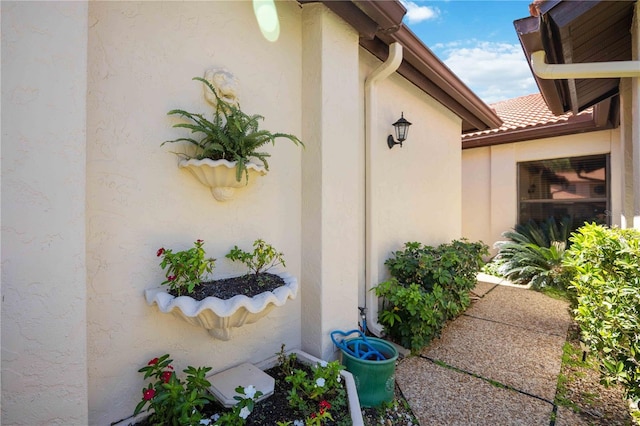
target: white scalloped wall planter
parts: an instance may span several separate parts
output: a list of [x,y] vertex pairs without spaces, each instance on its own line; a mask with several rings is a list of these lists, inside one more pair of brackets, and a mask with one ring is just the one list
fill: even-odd
[[288,299],[295,299],[298,291],[298,283],[296,278],[286,273],[278,273],[286,284],[269,292],[265,292],[250,298],[243,295],[237,295],[229,299],[225,300],[214,297],[208,297],[203,300],[198,301],[188,296],[173,296],[160,287],[145,290],[146,301],[150,305],[156,304],[159,310],[164,313],[171,313],[191,324],[205,328],[212,337],[225,341],[231,338],[232,328],[255,322],[266,315],[275,307],[284,305]]
[[248,181],[244,174],[239,182],[236,179],[236,161],[203,159],[202,160],[192,159],[180,161],[179,167],[186,169],[204,185],[210,189],[215,199],[219,201],[227,201],[233,198],[236,189],[247,187],[250,184],[259,176],[265,175],[267,172],[264,166],[257,165],[250,162],[246,163],[247,168],[249,175]]

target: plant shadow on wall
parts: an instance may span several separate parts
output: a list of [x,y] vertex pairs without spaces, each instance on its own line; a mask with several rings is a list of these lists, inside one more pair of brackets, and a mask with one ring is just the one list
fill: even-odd
[[161,258],[160,266],[165,270],[166,279],[161,285],[169,287],[166,292],[162,287],[145,290],[145,294],[148,304],[157,304],[160,311],[173,314],[192,324],[206,328],[212,336],[224,340],[231,339],[231,329],[260,319],[276,306],[281,306],[289,299],[296,298],[298,286],[297,280],[289,274],[283,273],[275,274],[267,272],[273,267],[285,265],[283,254],[260,238],[253,243],[253,252],[245,252],[236,246],[225,256],[230,260],[243,262],[251,272],[240,276],[215,280],[207,280],[207,276],[213,272],[215,259],[206,257],[202,240],[197,240],[191,249],[174,252],[170,249],[160,248],[156,255]]
[[[263,176],[269,169],[268,158],[271,154],[260,150],[268,143],[275,144],[276,139],[285,138],[300,146],[305,146],[296,136],[284,133],[275,133],[259,128],[259,121],[265,118],[259,114],[249,115],[242,111],[234,91],[227,88],[224,92],[228,97],[221,96],[212,82],[217,82],[221,85],[219,76],[228,81],[227,74],[221,71],[211,74],[207,73],[208,79],[198,77],[192,78],[205,84],[205,97],[216,107],[211,122],[202,114],[188,112],[179,108],[169,111],[167,115],[176,115],[188,119],[190,123],[178,123],[172,127],[189,129],[194,136],[165,141],[163,145],[167,143],[186,142],[185,151],[177,154],[181,157],[180,167],[188,169],[200,182],[211,188],[214,198],[224,202],[233,196],[235,189],[248,185],[250,173]],[[263,164],[255,163],[256,160]]]
[[373,289],[378,297],[383,299],[382,309],[379,313],[379,321],[392,339],[415,353],[427,345],[431,340],[439,335],[446,322],[461,314],[471,303],[469,292],[476,284],[476,276],[483,263],[482,256],[488,254],[488,247],[480,242],[471,242],[464,239],[433,247],[416,242],[406,242],[404,250],[396,251],[385,263],[391,273],[391,279],[381,283]]

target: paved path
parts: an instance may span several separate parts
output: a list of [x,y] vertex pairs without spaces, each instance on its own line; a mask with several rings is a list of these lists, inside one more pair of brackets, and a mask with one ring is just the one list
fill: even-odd
[[[554,424],[557,410],[553,403],[561,364],[562,350],[570,320],[567,302],[553,299],[532,290],[483,282],[479,282],[474,292],[480,296],[465,313],[447,326],[439,339],[434,340],[419,356],[406,357],[397,367],[396,379],[421,425],[505,425],[548,426]],[[556,425],[563,423],[559,418]]]

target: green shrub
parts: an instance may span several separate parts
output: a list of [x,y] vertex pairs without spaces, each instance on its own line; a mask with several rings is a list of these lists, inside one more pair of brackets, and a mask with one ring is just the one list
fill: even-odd
[[574,277],[571,283],[577,294],[577,307],[574,311],[576,320],[581,328],[582,338],[599,357],[602,376],[604,384],[619,383],[624,386],[628,397],[636,400],[640,399],[640,231],[631,229],[608,228],[595,224],[587,224],[574,233],[571,239],[572,245],[565,260],[565,265],[573,271]]
[[383,298],[383,305],[378,318],[388,334],[402,345],[415,352],[425,346],[438,335],[447,320],[454,318],[464,311],[470,304],[469,290],[475,286],[477,274],[483,264],[482,256],[488,254],[488,247],[480,242],[472,243],[462,239],[435,247],[425,246],[417,242],[406,243],[404,250],[397,251],[384,263],[389,269],[392,278],[373,288],[377,296]]
[[509,240],[496,242],[495,247],[499,250],[494,260],[495,267],[500,275],[518,284],[530,284],[536,289],[549,286],[565,289],[568,285],[570,277],[565,272],[562,263],[569,233],[570,219],[565,217],[558,227],[554,218],[550,218],[542,224],[531,222],[525,225],[517,225],[514,230],[505,232],[501,235]]

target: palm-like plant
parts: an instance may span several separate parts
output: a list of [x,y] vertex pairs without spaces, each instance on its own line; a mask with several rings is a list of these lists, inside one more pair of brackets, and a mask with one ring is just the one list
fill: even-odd
[[208,81],[199,77],[194,77],[193,80],[201,81],[211,90],[217,101],[214,115],[211,122],[201,114],[195,114],[179,109],[170,110],[167,115],[179,115],[192,121],[192,123],[178,123],[172,127],[189,129],[192,134],[202,134],[201,138],[185,137],[167,141],[163,143],[185,142],[190,143],[194,149],[191,154],[178,153],[186,158],[219,160],[223,159],[236,162],[236,180],[240,182],[243,172],[248,180],[247,164],[251,158],[256,158],[264,164],[265,169],[269,169],[267,159],[271,154],[259,151],[261,147],[269,142],[275,144],[275,138],[287,138],[296,144],[304,145],[295,135],[281,133],[272,133],[266,130],[259,130],[259,121],[265,118],[259,114],[249,115],[243,112],[240,107],[227,102],[219,96],[213,85]]
[[565,287],[564,271],[562,263],[570,231],[570,218],[564,218],[558,226],[554,218],[550,218],[541,225],[531,222],[525,225],[517,225],[514,230],[505,232],[501,235],[509,240],[496,242],[494,246],[499,249],[495,260],[498,272],[503,276],[514,282],[522,284],[531,283],[532,287],[539,288],[547,285]]

